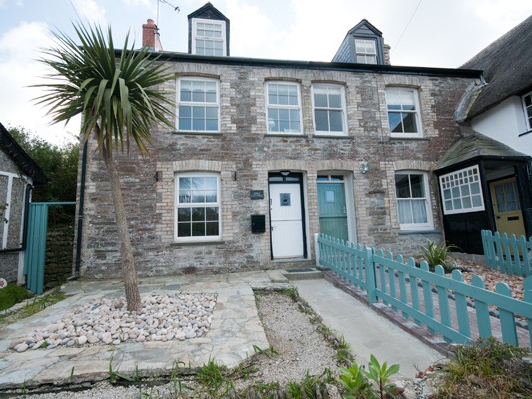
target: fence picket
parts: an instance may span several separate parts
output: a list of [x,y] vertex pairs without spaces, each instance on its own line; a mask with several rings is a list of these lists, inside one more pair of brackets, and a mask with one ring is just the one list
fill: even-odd
[[[442,324],[448,327],[452,327],[450,313],[447,291],[447,289],[440,285],[436,286],[437,291],[439,308],[440,312],[440,320]],[[441,265],[436,265],[435,270],[435,274],[441,276],[445,276],[444,270]],[[447,342],[451,342],[449,338],[445,334],[443,339]]]
[[[514,315],[513,313],[503,308],[499,308],[499,316],[501,324],[502,337],[504,342],[507,342],[518,347],[517,331],[516,331]],[[496,292],[500,294],[508,297],[512,297],[511,291],[508,285],[503,282],[499,282],[496,286]]]
[[[420,311],[420,307],[419,294],[418,289],[417,278],[411,274],[409,274],[410,291],[412,306],[415,310]],[[408,260],[408,265],[414,268],[416,267],[416,263],[414,259],[410,257]],[[420,320],[414,317],[414,322],[419,325],[422,324]]]
[[[384,293],[384,294],[388,294],[388,292],[386,280],[386,271],[385,266],[379,263],[376,263],[376,268],[380,269],[379,270],[380,280],[380,291]],[[377,254],[378,257],[382,258],[383,256],[383,251],[379,250]],[[383,303],[387,304],[387,303],[384,298],[380,298],[383,300]],[[375,259],[375,256],[372,258]]]
[[[407,304],[406,285],[405,274],[402,270],[398,270],[397,274],[399,286],[399,290],[400,300],[401,302]],[[396,258],[396,261],[402,264],[404,264],[404,259],[402,255],[398,255]],[[408,314],[404,309],[402,312],[403,317],[407,318],[408,320]]]
[[[476,312],[477,320],[477,324],[479,332],[479,336],[482,338],[487,338],[492,336],[491,328],[491,324],[488,305],[484,302],[479,299],[475,299],[474,303]],[[472,278],[472,285],[481,289],[485,289],[485,285],[483,279],[475,274]]]
[[[454,291],[455,305],[456,309],[459,332],[466,336],[471,337],[470,324],[466,298],[463,294],[458,291]],[[464,281],[463,276],[461,271],[455,268],[452,272],[452,279],[459,282],[463,283]]]
[[[423,297],[425,309],[425,312],[430,318],[434,319],[434,306],[432,292],[432,287],[431,283],[426,280],[422,280]],[[426,261],[422,261],[420,265],[420,270],[430,273],[428,264]],[[435,330],[428,328],[429,332],[433,334],[435,333]]]
[[[395,299],[397,299],[396,290],[396,286],[395,271],[393,268],[389,268],[388,266],[388,262],[386,262],[386,268],[388,272],[389,288],[389,292],[391,297]],[[389,251],[386,256],[386,260],[394,261],[393,260],[393,254]],[[397,312],[397,308],[395,305],[392,305],[393,312]]]

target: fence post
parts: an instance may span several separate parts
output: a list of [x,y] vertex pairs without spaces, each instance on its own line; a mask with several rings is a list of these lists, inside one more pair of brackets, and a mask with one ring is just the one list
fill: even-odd
[[375,303],[377,300],[376,291],[377,285],[376,287],[375,266],[373,259],[373,248],[369,247],[365,247],[365,254],[366,280],[366,284],[368,296],[369,303]]

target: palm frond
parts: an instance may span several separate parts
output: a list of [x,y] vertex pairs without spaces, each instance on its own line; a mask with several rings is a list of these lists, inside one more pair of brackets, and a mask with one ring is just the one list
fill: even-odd
[[98,145],[101,151],[129,151],[131,141],[142,152],[147,152],[147,146],[150,142],[151,131],[157,123],[172,128],[173,124],[169,118],[172,113],[173,102],[167,94],[160,90],[159,86],[173,78],[166,65],[146,49],[134,50],[134,42],[130,47],[128,34],[120,51],[115,49],[110,26],[105,34],[99,26],[87,27],[81,24],[74,24],[76,40],[60,31],[54,33],[55,46],[44,50],[39,60],[50,68],[51,72],[45,76],[48,82],[34,86],[43,89],[43,94],[36,99],[37,103],[47,106],[53,123],[67,122],[76,115],[82,114],[81,136],[86,139],[96,129]]

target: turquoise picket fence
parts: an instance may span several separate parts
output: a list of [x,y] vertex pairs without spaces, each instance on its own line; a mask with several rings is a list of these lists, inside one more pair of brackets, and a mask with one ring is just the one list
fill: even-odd
[[532,276],[532,236],[527,239],[524,235],[518,238],[514,235],[509,237],[505,232],[502,236],[498,231],[493,234],[490,230],[482,230],[481,233],[485,259],[485,263],[487,267],[498,270],[503,273],[525,276]]
[[[461,271],[455,269],[449,277],[445,276],[444,269],[438,265],[432,273],[427,263],[422,261],[419,268],[411,257],[406,262],[401,255],[394,258],[393,253],[386,253],[339,240],[331,237],[320,234],[318,238],[319,254],[319,263],[355,286],[366,291],[370,303],[381,302],[391,306],[393,310],[412,320],[419,325],[425,325],[432,334],[441,334],[446,342],[466,344],[479,337],[485,338],[500,335],[501,341],[516,345],[532,345],[532,275],[524,280],[524,301],[513,298],[509,286],[503,282],[497,283],[496,292],[487,290],[482,279],[473,275],[472,284],[465,283]],[[516,328],[516,317],[524,321],[525,328]],[[497,314],[498,318],[490,317]]]

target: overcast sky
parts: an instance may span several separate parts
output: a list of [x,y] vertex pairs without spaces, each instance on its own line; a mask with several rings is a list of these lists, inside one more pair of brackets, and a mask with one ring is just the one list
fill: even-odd
[[[483,48],[532,14],[532,0],[345,0],[211,0],[212,4],[231,20],[231,56],[292,60],[330,61],[349,29],[365,18],[383,33],[384,41],[391,46],[391,63],[397,65],[456,68],[464,63]],[[50,30],[60,30],[68,34],[72,32],[71,21],[83,20],[112,27],[115,43],[121,44],[128,30],[137,44],[141,45],[142,25],[149,18],[154,19],[160,28],[162,45],[165,51],[187,52],[187,15],[204,5],[206,0],[163,0],[158,4],[158,0],[0,0],[0,123],[7,127],[23,127],[53,143],[61,143],[64,138],[78,133],[79,121],[65,125],[50,126],[45,110],[31,102],[40,92],[27,86],[40,82],[44,71],[43,66],[34,61],[39,55],[39,49],[50,45]],[[179,13],[170,5],[179,6]]]

